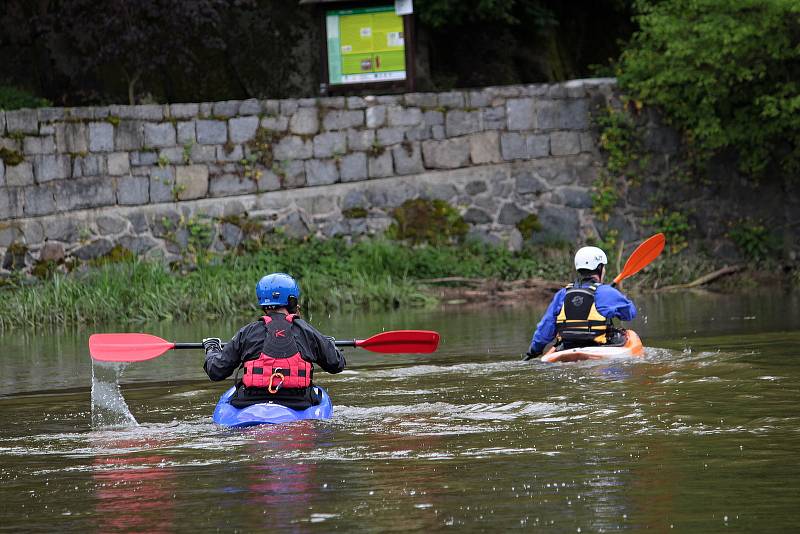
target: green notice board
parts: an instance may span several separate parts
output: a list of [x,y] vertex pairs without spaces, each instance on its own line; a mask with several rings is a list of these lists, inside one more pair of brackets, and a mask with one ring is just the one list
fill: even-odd
[[396,14],[393,6],[330,11],[326,12],[326,24],[328,48],[328,62],[329,84],[365,83],[401,80],[406,79],[405,47],[403,18]]

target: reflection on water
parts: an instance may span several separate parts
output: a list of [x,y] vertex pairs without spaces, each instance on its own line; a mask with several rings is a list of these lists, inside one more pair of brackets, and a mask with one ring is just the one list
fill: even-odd
[[[552,365],[519,361],[541,309],[500,309],[491,314],[424,312],[314,319],[324,331],[343,337],[363,337],[386,328],[435,328],[443,333],[442,350],[435,355],[407,356],[348,351],[349,370],[339,375],[317,375],[334,399],[334,419],[237,430],[223,430],[209,421],[215,402],[227,385],[208,383],[201,374],[202,353],[178,352],[124,369],[122,397],[115,397],[116,369],[98,366],[92,397],[113,415],[132,413],[140,425],[115,428],[93,426],[89,412],[91,371],[84,341],[71,352],[63,347],[54,366],[52,348],[19,356],[38,368],[60,369],[53,380],[70,389],[44,394],[35,374],[20,370],[16,382],[5,376],[6,397],[0,397],[0,526],[14,530],[76,530],[164,532],[195,530],[333,530],[421,531],[457,526],[478,530],[549,526],[561,531],[596,532],[625,529],[718,531],[723,529],[788,531],[794,528],[800,468],[795,458],[800,442],[800,367],[797,317],[769,310],[760,299],[684,296],[639,300],[643,318],[636,326],[648,346],[644,360]],[[236,326],[222,325],[172,326],[176,333],[154,332],[170,339],[192,341]]]

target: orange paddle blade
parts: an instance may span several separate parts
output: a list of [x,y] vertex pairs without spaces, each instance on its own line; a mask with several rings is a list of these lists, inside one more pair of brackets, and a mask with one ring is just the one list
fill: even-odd
[[414,330],[400,330],[398,331],[390,331],[377,334],[365,340],[359,340],[355,342],[356,346],[373,352],[384,353],[431,353],[437,350],[440,337],[438,333],[434,331]]
[[615,278],[613,282],[616,284],[638,272],[648,265],[660,255],[665,245],[665,237],[663,233],[658,233],[641,243],[630,256],[621,272]]
[[89,339],[89,348],[91,357],[98,361],[121,362],[137,362],[151,359],[159,356],[168,350],[174,348],[175,344],[153,335],[140,333],[112,333],[110,334],[92,334]]

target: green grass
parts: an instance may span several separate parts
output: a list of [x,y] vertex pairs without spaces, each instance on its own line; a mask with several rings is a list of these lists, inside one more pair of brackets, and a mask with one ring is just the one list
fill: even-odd
[[303,241],[275,240],[253,253],[229,256],[201,265],[189,272],[175,273],[161,263],[136,260],[100,265],[67,275],[58,274],[41,282],[10,287],[0,293],[0,328],[109,323],[137,323],[167,320],[189,321],[248,315],[256,311],[254,288],[261,275],[282,270],[298,278],[303,292],[301,301],[305,310],[317,312],[339,311],[350,308],[381,309],[429,305],[434,302],[421,279],[451,276],[515,279],[533,277],[564,279],[569,277],[569,252],[539,249],[514,254],[502,248],[476,244],[411,247],[384,239],[367,240],[351,245],[340,239],[322,240]]

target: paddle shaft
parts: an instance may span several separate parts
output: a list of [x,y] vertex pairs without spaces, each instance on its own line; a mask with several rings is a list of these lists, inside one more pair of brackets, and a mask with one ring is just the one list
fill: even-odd
[[[175,343],[173,348],[174,350],[187,349],[203,349],[203,344],[198,342],[188,342],[184,343]],[[335,340],[334,342],[337,347],[353,347],[357,346],[357,340]],[[222,343],[221,346],[224,347],[227,343]]]

